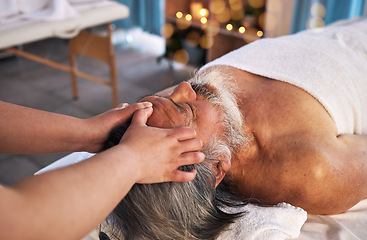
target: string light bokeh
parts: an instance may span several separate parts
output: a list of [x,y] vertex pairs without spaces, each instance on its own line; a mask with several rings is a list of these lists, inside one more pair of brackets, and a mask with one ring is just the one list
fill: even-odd
[[[204,50],[212,48],[215,43],[217,35],[232,37],[241,40],[245,43],[249,43],[263,37],[265,4],[265,0],[248,0],[247,2],[242,0],[213,0],[205,1],[193,0],[187,2],[190,8],[185,8],[179,9],[175,14],[175,20],[165,24],[162,28],[161,32],[162,36],[166,39],[168,44],[176,45],[169,48],[171,52],[167,54],[173,60],[183,64],[190,62],[190,52],[187,47],[194,49],[199,48]],[[172,39],[174,38],[182,38],[180,39]]]

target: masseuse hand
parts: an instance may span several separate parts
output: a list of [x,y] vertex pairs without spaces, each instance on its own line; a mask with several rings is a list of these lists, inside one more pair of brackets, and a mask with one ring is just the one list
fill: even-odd
[[87,126],[88,131],[87,135],[91,137],[88,138],[88,145],[85,146],[83,150],[89,152],[99,152],[102,148],[104,143],[107,139],[108,135],[113,128],[118,125],[129,120],[132,116],[134,112],[140,109],[143,109],[147,107],[151,107],[153,105],[149,102],[142,102],[130,105],[126,103],[122,103],[115,108],[94,117],[84,120]]
[[[151,183],[171,181],[175,181],[184,182],[193,180],[196,175],[196,171],[186,172],[176,169],[183,165],[196,164],[204,161],[205,155],[200,151],[202,147],[202,141],[196,137],[196,133],[194,129],[186,127],[170,129],[160,129],[146,126],[146,121],[153,111],[151,107],[145,109],[139,110],[135,113],[128,129],[121,140],[120,144],[114,147],[123,149],[125,154],[123,157],[126,164],[134,171],[137,183]],[[126,163],[130,158],[135,162],[131,162]],[[135,156],[127,156],[126,153],[130,153]]]

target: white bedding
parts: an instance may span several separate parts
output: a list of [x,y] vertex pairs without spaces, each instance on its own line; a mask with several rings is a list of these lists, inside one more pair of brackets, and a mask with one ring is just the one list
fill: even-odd
[[[282,204],[271,209],[267,208],[264,212],[261,208],[252,208],[252,211],[260,211],[254,215],[260,215],[259,222],[252,224],[246,224],[251,226],[257,225],[261,228],[266,227],[265,231],[263,231],[259,238],[253,238],[247,235],[246,239],[262,239],[267,240],[272,239],[276,240],[287,239],[286,236],[293,236],[293,239],[304,240],[331,240],[350,240],[367,239],[367,199],[362,201],[346,212],[342,214],[328,216],[330,215],[314,215],[308,214],[306,222],[302,226],[303,220],[303,212],[299,208],[295,208],[295,212],[291,213],[296,219],[289,218],[289,214],[287,217],[280,217],[278,216],[282,208],[293,209],[293,206]],[[86,152],[74,152],[58,160],[37,172],[36,174],[38,174],[58,168],[70,165],[86,159],[94,155]],[[258,229],[245,229],[244,232],[254,231],[258,235]],[[268,226],[277,226],[277,229],[269,229]],[[238,240],[232,237],[228,238],[221,238],[223,239]],[[300,231],[299,237],[297,237],[299,229]],[[266,234],[271,234],[271,238]],[[228,234],[230,236],[234,235]]]
[[62,20],[77,17],[80,7],[86,7],[91,8],[107,0],[0,0],[0,30],[8,28],[14,26],[13,24],[19,25],[28,21],[39,20],[49,21],[58,20]]
[[331,240],[329,239],[338,240],[358,240],[367,239],[367,199],[365,199],[344,213],[336,215],[314,215],[308,214],[308,218],[306,222],[301,229],[301,235],[296,239],[303,240]]
[[[3,17],[3,23],[1,23],[1,14],[0,17],[0,49],[24,44],[52,37],[71,38],[75,36],[83,29],[90,27],[96,26],[128,17],[129,13],[129,9],[123,5],[113,1],[102,0],[85,2],[71,5],[67,0],[52,0],[53,8],[46,8],[17,16],[13,16],[17,20],[5,22]],[[3,1],[9,1],[7,0],[0,0],[0,6]]]

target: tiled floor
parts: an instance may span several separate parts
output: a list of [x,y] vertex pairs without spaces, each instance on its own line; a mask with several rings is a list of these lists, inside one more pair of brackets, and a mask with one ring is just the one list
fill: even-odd
[[[83,79],[79,79],[79,100],[72,100],[69,74],[19,57],[11,57],[0,60],[0,100],[48,111],[71,115],[76,117],[87,118],[101,113],[113,107],[109,87],[91,82]],[[134,103],[140,97],[157,91],[187,79],[192,75],[194,68],[178,67],[170,68],[168,62],[164,61],[158,65],[156,61],[157,56],[151,53],[143,52],[138,49],[115,46],[117,68],[119,72],[118,81],[119,102]],[[18,155],[0,154],[0,184],[11,185],[24,178],[31,175],[38,170],[67,154],[68,153],[58,153],[42,155]],[[67,42],[59,39],[49,39],[24,46],[25,50],[56,61],[67,64]],[[86,58],[78,58],[79,68],[85,71],[108,79],[108,68],[96,61]]]

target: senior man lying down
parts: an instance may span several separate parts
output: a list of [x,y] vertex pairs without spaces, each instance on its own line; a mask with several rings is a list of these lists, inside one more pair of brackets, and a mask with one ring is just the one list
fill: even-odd
[[[367,20],[362,19],[337,23],[319,31],[307,31],[281,38],[260,40],[232,52],[206,65],[191,80],[141,100],[153,102],[154,113],[148,120],[148,125],[160,127],[192,126],[196,129],[198,136],[202,139],[207,160],[199,165],[183,167],[188,170],[197,169],[197,176],[194,181],[186,183],[168,183],[148,185],[136,185],[112,213],[108,222],[126,239],[214,239],[240,215],[224,212],[225,207],[236,207],[248,201],[269,205],[284,202],[300,207],[313,214],[334,214],[343,212],[367,197],[367,132]],[[122,126],[107,143],[106,147],[116,144],[119,140]]]

